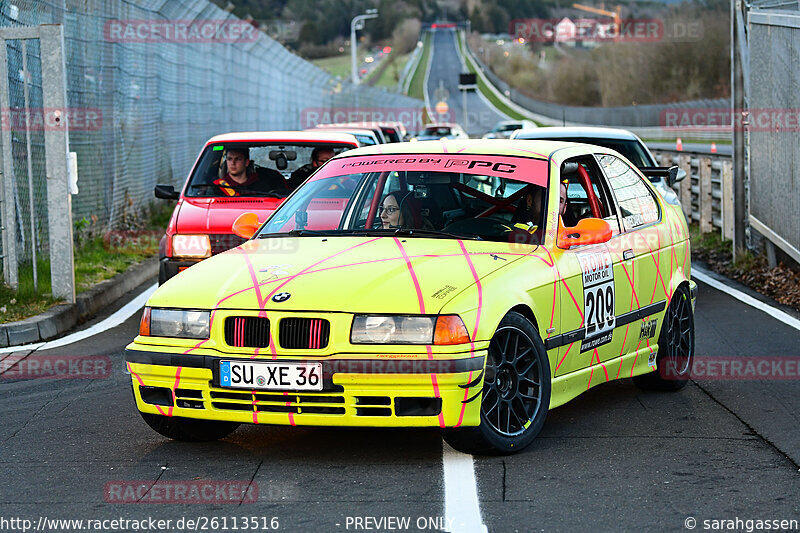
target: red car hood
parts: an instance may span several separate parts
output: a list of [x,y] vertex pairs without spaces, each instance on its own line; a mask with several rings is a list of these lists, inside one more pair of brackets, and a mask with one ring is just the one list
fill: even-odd
[[264,221],[284,200],[280,198],[183,198],[178,207],[177,225],[176,230],[179,234],[196,233],[211,234],[232,233],[231,228],[233,223],[239,215],[245,212],[251,212],[257,214],[260,221]]

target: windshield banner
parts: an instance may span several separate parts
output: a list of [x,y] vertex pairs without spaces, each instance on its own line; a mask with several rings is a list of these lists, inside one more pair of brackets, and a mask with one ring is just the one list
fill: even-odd
[[347,157],[331,160],[325,165],[324,169],[313,177],[312,181],[338,175],[368,172],[402,171],[421,172],[441,172],[458,173],[508,178],[547,187],[548,160],[544,159],[535,159],[531,157],[497,156],[490,155],[426,154],[401,154],[399,155]]

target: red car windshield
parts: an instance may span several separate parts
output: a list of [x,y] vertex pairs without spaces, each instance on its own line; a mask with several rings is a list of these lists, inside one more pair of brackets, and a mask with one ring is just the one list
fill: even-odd
[[[349,145],[309,143],[271,143],[238,142],[214,144],[207,146],[191,176],[185,192],[186,197],[227,197],[234,196],[257,197],[285,197],[310,176],[316,168],[329,158],[353,147]],[[320,163],[314,166],[312,159],[316,148]]]

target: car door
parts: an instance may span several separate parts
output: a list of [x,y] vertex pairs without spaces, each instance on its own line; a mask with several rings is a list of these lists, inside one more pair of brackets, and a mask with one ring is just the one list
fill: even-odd
[[663,235],[659,222],[661,218],[660,207],[652,191],[637,172],[620,158],[609,154],[598,154],[597,160],[608,181],[619,208],[622,227],[622,240],[625,244],[625,255],[634,257],[630,275],[633,280],[634,293],[628,314],[622,317],[628,338],[627,351],[646,355],[651,366],[655,365],[655,351],[651,349],[658,329],[659,315],[666,305],[668,276],[667,263],[669,235]]
[[593,157],[589,156],[569,161],[563,165],[561,179],[568,182],[568,208],[578,220],[589,217],[604,219],[612,229],[612,239],[606,243],[572,247],[567,250],[559,250],[559,269],[564,281],[560,294],[561,316],[561,338],[557,341],[560,345],[555,376],[597,365],[601,376],[597,377],[593,367],[590,379],[608,380],[617,377],[619,366],[608,365],[606,361],[618,359],[624,354],[624,327],[621,331],[615,318],[628,310],[633,290],[626,273],[633,258],[626,258],[618,251],[622,245],[617,208],[604,177]]

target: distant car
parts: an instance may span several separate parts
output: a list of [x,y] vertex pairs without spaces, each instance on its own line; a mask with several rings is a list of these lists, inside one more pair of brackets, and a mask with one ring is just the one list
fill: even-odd
[[415,137],[417,141],[446,139],[468,139],[469,136],[460,125],[453,123],[432,123],[427,125],[420,134]]
[[384,132],[384,128],[379,123],[373,122],[336,122],[328,124],[317,124],[318,127],[354,128],[364,129],[368,129],[374,133],[380,144],[383,144],[393,142]]
[[[675,391],[688,384],[695,350],[694,311],[698,286],[692,281],[689,233],[679,207],[666,204],[640,172],[615,151],[597,146],[547,141],[456,140],[390,144],[362,148],[338,155],[325,164],[262,224],[254,213],[244,213],[233,225],[248,242],[197,265],[156,290],[145,306],[138,335],[124,351],[136,406],[146,423],[163,436],[180,440],[215,440],[230,434],[241,424],[359,427],[440,427],[451,446],[468,453],[509,454],[525,449],[542,429],[548,412],[595,386],[626,377],[642,388]],[[583,197],[560,203],[564,181],[581,188]],[[654,428],[666,398],[652,396]]]
[[[533,130],[513,132],[510,138],[524,140],[556,140],[591,144],[613,149],[621,154],[642,171],[648,178],[665,200],[672,205],[680,205],[680,201],[674,190],[666,184],[666,169],[659,166],[643,141],[635,134],[625,129],[596,127],[544,127]],[[675,183],[683,180],[686,176],[685,171],[679,170]]]
[[[293,190],[290,179],[295,171],[310,163],[313,150],[319,147],[331,148],[335,154],[360,146],[357,139],[351,134],[321,131],[313,132],[283,131],[231,133],[215,136],[206,142],[180,193],[170,185],[156,185],[155,196],[164,199],[178,200],[165,233],[160,242],[159,285],[203,259],[237,246],[245,240],[231,232],[231,223],[244,211],[254,211],[264,218],[272,213]],[[243,150],[247,150],[249,163],[245,172],[252,184],[237,185],[228,178],[227,154]]]
[[320,124],[313,128],[307,128],[305,131],[313,132],[322,129],[326,131],[346,133],[355,136],[361,146],[372,146],[381,143],[374,131],[366,128],[359,128],[326,124]]
[[535,122],[528,120],[505,120],[497,123],[488,133],[483,136],[483,138],[508,138],[517,130],[524,130],[537,129],[537,126]]

